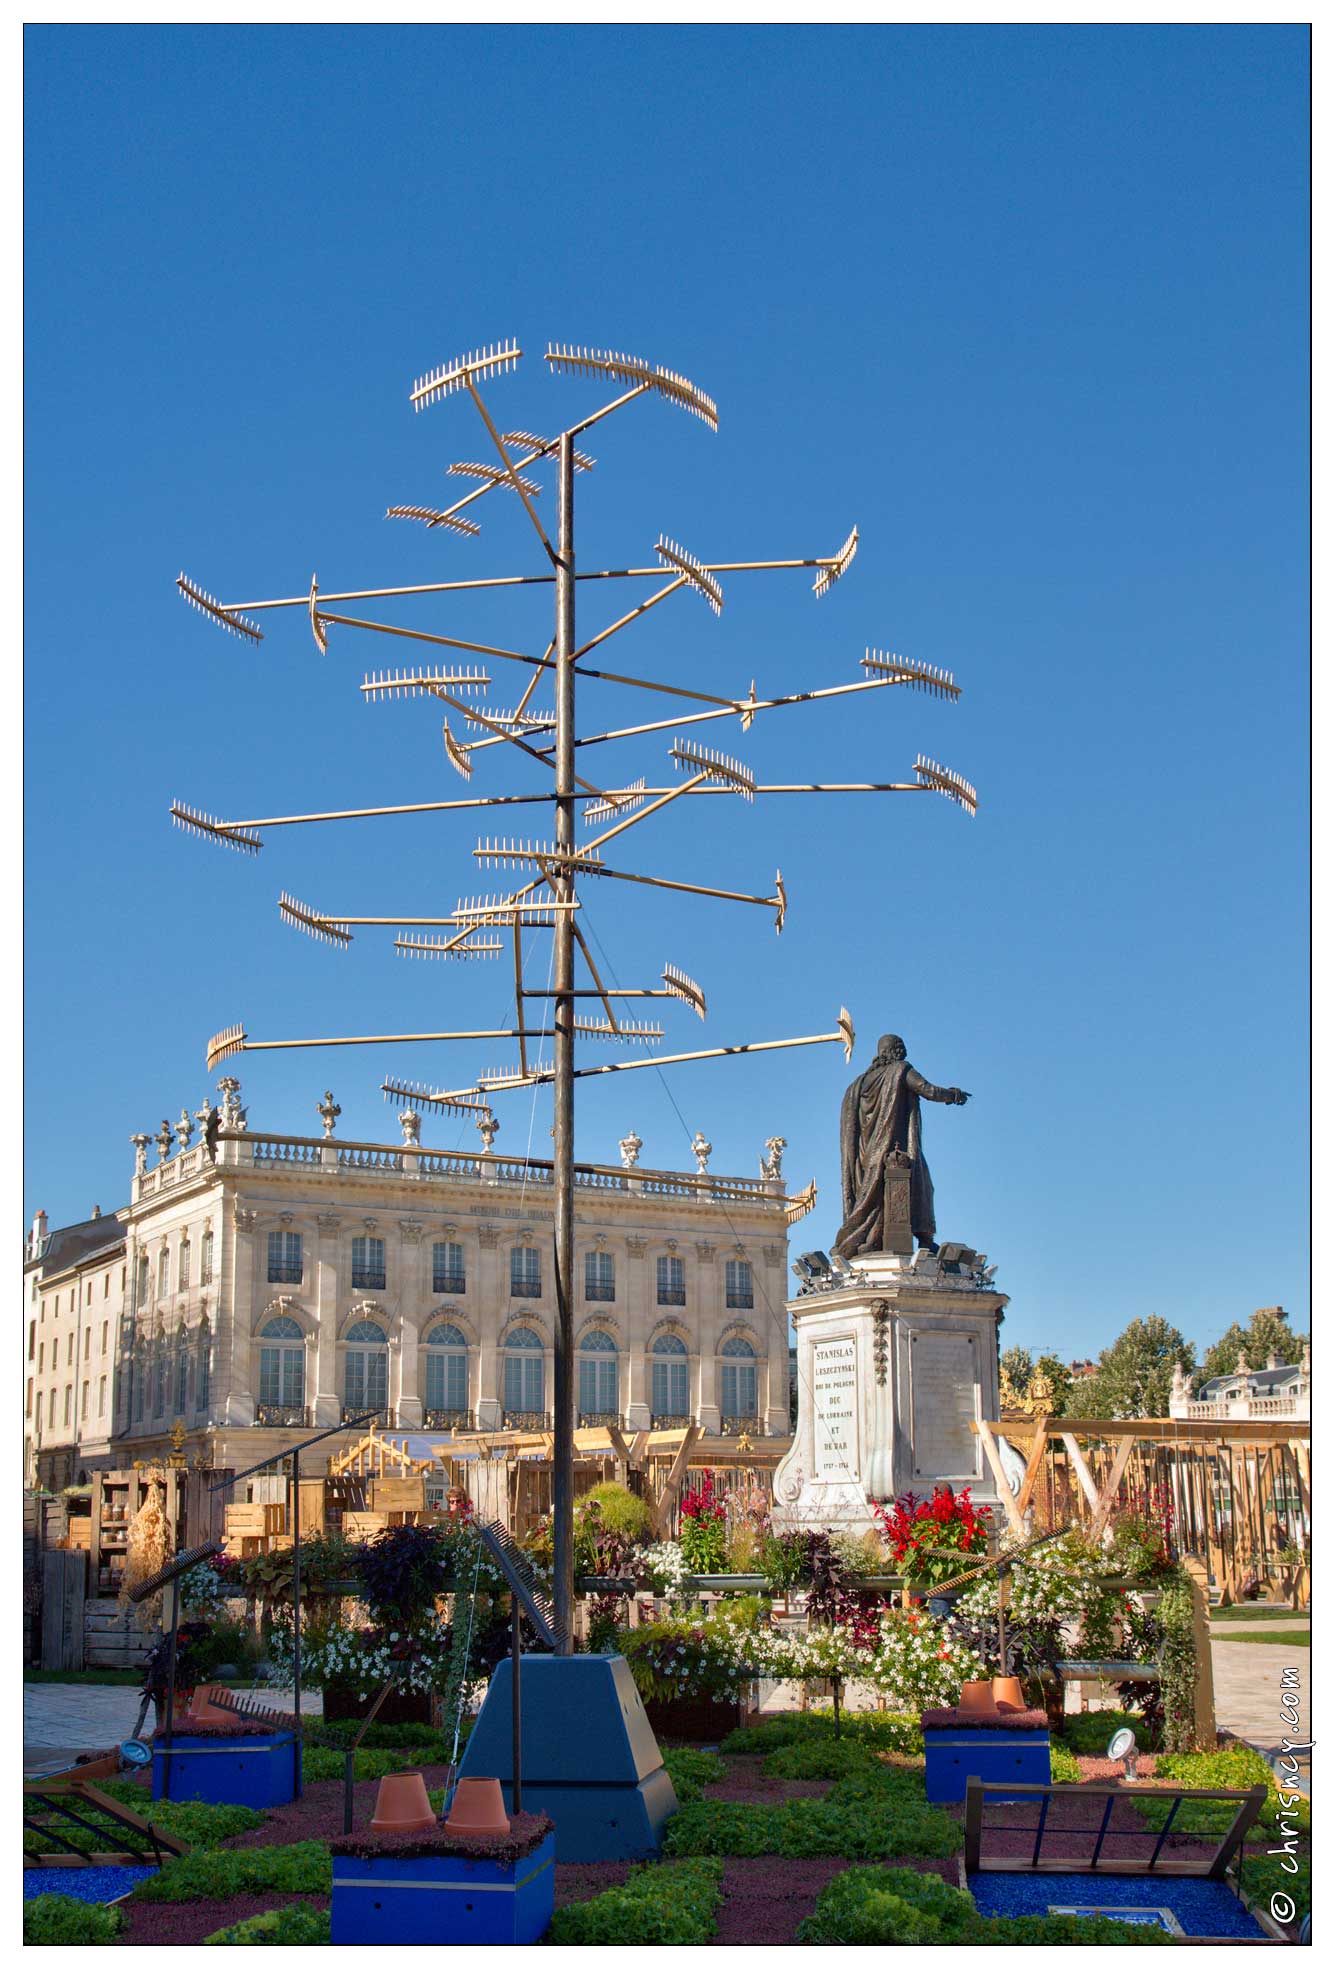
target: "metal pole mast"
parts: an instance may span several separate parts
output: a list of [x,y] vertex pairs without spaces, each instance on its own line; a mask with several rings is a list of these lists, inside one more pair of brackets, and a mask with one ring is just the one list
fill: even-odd
[[[568,908],[556,912],[554,962],[554,1230],[556,1293],[553,1474],[554,1596],[559,1653],[573,1653],[574,1599],[573,1508],[574,1500],[573,1272],[574,1268],[574,912]],[[558,849],[572,851],[575,843],[575,585],[572,440],[568,433],[559,439],[557,480],[559,520],[555,596],[555,704],[557,721],[555,755],[555,841]],[[567,862],[557,877],[557,900],[572,903],[576,897],[573,867]]]

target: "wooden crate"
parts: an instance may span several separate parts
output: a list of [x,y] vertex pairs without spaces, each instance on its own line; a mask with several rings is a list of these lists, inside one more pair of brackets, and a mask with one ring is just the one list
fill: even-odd
[[387,1527],[387,1518],[383,1512],[368,1511],[364,1512],[344,1512],[342,1526],[343,1536],[350,1541],[366,1540],[372,1538]]
[[87,1600],[84,1605],[84,1657],[87,1667],[138,1669],[158,1637],[157,1627],[141,1628],[133,1612],[112,1600]]
[[423,1476],[405,1477],[376,1477],[369,1482],[371,1512],[423,1512],[426,1507],[425,1480]]

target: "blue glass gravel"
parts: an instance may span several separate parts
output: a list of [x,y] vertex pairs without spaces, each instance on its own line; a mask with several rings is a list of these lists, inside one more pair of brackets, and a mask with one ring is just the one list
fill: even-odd
[[24,1901],[46,1894],[62,1894],[88,1903],[109,1903],[120,1899],[140,1882],[158,1872],[157,1866],[108,1865],[81,1867],[35,1867],[23,1869]]
[[1042,1915],[1055,1907],[1095,1907],[1115,1918],[1117,1909],[1169,1909],[1188,1937],[1257,1938],[1264,1932],[1224,1883],[1207,1879],[1084,1873],[1038,1874],[1027,1872],[982,1872],[969,1876],[969,1888],[981,1913],[986,1916]]

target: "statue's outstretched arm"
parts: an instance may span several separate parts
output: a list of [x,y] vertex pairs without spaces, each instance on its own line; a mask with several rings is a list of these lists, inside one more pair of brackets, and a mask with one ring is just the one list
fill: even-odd
[[968,1093],[956,1087],[939,1087],[928,1081],[915,1069],[910,1068],[907,1078],[908,1085],[920,1098],[945,1104],[964,1105],[969,1098]]

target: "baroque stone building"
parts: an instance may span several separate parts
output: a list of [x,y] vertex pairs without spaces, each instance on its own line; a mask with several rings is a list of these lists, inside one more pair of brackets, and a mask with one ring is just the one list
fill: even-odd
[[[25,1264],[27,1472],[48,1485],[163,1451],[173,1436],[217,1470],[241,1467],[347,1415],[373,1409],[388,1427],[435,1431],[549,1426],[553,1381],[554,1283],[550,1162],[497,1155],[490,1121],[481,1152],[423,1148],[417,1114],[401,1116],[403,1141],[390,1145],[340,1140],[332,1095],[319,1105],[323,1136],[253,1133],[232,1077],[220,1082],[224,1105],[161,1127],[151,1168],[149,1136],[137,1135],[130,1204],[116,1214],[48,1235],[39,1217]],[[790,1206],[781,1173],[782,1139],[771,1138],[758,1179],[711,1176],[699,1152],[693,1174],[640,1168],[637,1136],[621,1143],[621,1164],[578,1166],[575,1311],[577,1407],[584,1422],[613,1417],[630,1431],[693,1417],[705,1432],[787,1436],[789,1352],[784,1288],[788,1222],[811,1206],[809,1196]]]

